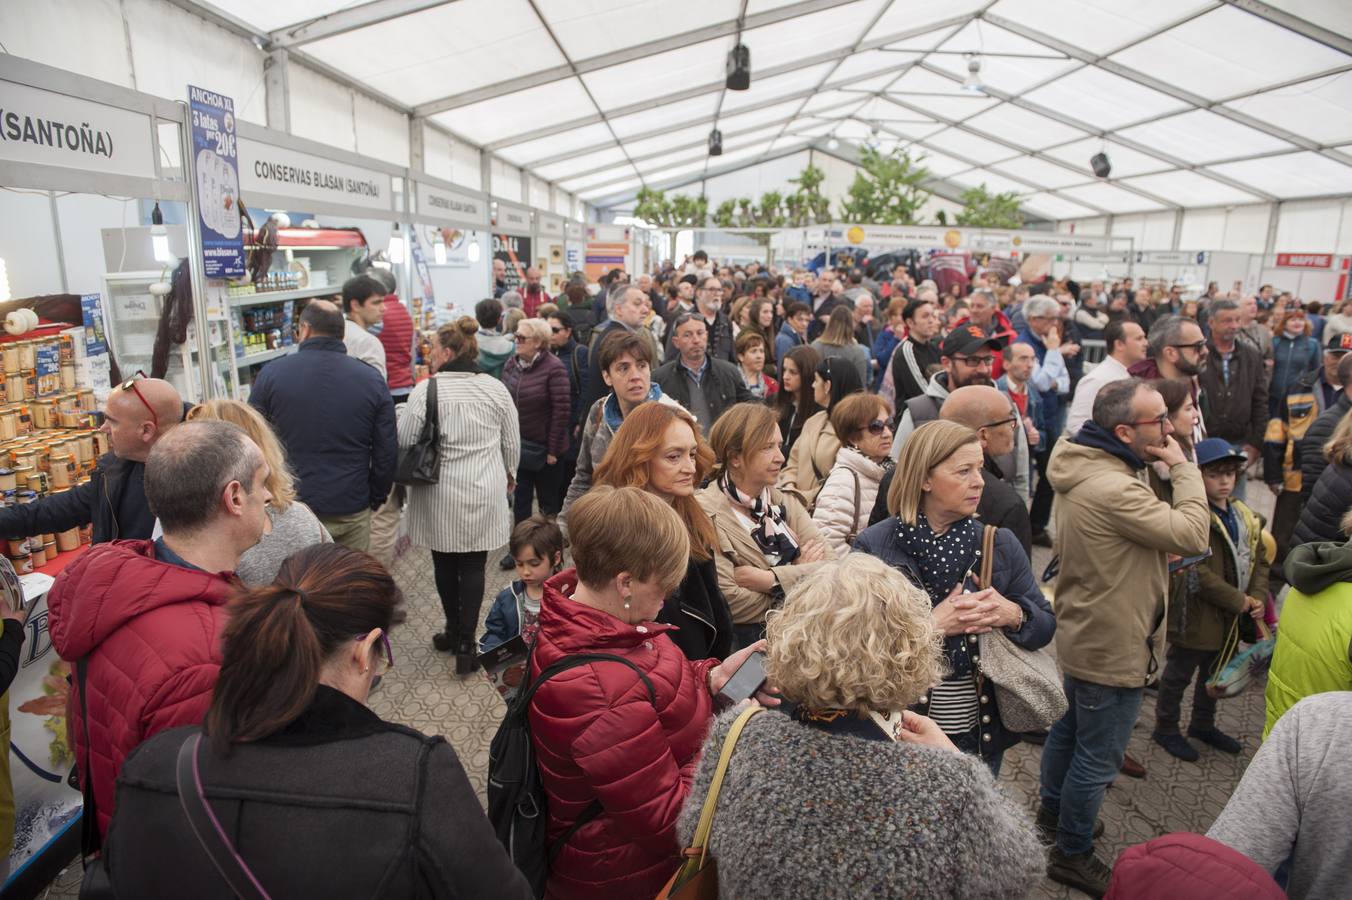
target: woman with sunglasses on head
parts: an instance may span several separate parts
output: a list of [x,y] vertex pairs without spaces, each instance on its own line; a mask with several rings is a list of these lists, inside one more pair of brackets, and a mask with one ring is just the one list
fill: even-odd
[[809,511],[813,508],[817,494],[835,462],[841,444],[831,424],[830,414],[837,402],[849,395],[864,391],[864,384],[857,367],[848,361],[838,357],[825,357],[818,362],[812,377],[813,399],[819,409],[804,424],[799,438],[788,453],[788,459],[780,472],[778,489],[794,496]]
[[883,399],[875,394],[857,393],[840,400],[831,413],[832,429],[844,441],[833,466],[818,495],[812,517],[829,549],[836,555],[849,552],[855,538],[867,525],[884,475],[893,465],[890,453],[893,440],[889,412]]
[[236,573],[244,584],[250,586],[266,585],[273,580],[284,560],[297,551],[313,544],[332,542],[332,537],[308,506],[298,500],[294,477],[279,441],[263,416],[243,401],[220,399],[205,402],[189,409],[186,420],[217,420],[229,422],[241,428],[261,450],[269,472],[265,484],[271,496],[268,511],[271,529],[256,545],[242,555]]
[[[365,705],[374,680],[393,663],[389,630],[403,621],[402,596],[388,572],[370,556],[333,543],[308,547],[287,559],[273,584],[243,592],[231,604],[219,676],[204,725],[169,730],[144,743],[125,762],[104,854],[110,879],[119,896],[149,898],[235,896],[205,848],[210,843],[238,882],[251,881],[272,897],[481,896],[530,898],[531,890],[498,841],[456,755],[444,739],[383,721]],[[204,802],[208,812],[190,819],[183,806]],[[186,771],[183,797],[176,775],[183,752]]]

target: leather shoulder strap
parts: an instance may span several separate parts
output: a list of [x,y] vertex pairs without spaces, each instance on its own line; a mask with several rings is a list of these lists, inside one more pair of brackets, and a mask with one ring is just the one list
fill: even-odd
[[179,801],[195,837],[235,896],[244,900],[270,900],[269,896],[230,842],[218,820],[205,798],[200,777],[198,758],[200,751],[201,731],[190,734],[181,746],[177,756],[176,775]]
[[[722,784],[736,744],[742,732],[751,718],[765,711],[764,707],[753,704],[738,715],[724,740],[716,770],[710,784],[701,812],[690,850],[699,851],[698,864],[693,870],[703,866],[708,856],[708,842]],[[687,866],[696,861],[693,853],[687,852]]]
[[994,561],[994,546],[997,527],[992,525],[985,525],[982,538],[982,556],[979,579],[979,586],[983,589],[990,587],[992,578]]

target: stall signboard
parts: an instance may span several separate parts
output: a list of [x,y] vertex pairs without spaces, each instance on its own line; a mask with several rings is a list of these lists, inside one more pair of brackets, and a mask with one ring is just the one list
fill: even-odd
[[[826,229],[825,238],[834,247],[848,248],[855,245],[872,251],[880,247],[910,247],[923,248],[1050,253],[1103,252],[1110,249],[1110,239],[1105,237],[1030,231],[1012,231],[922,226],[834,225]],[[810,230],[807,237],[811,243],[816,233]]]
[[239,179],[245,198],[254,205],[259,205],[252,195],[263,195],[300,201],[305,205],[326,203],[389,212],[394,210],[392,176],[384,172],[261,141],[240,137],[238,143]]
[[526,270],[532,263],[532,242],[530,238],[515,235],[495,233],[492,237],[493,243],[493,258],[502,260],[506,266],[505,284],[508,290],[518,291],[524,282]]
[[498,231],[526,236],[531,235],[531,213],[529,209],[500,201],[497,201],[497,212],[494,224]]
[[567,240],[580,242],[585,239],[585,229],[582,223],[576,222],[566,222],[564,227]]
[[1296,268],[1327,269],[1332,268],[1333,260],[1333,254],[1303,253],[1278,253],[1276,266],[1280,268]]
[[584,271],[589,281],[598,282],[605,275],[614,269],[626,270],[626,258],[630,251],[629,243],[598,241],[589,241],[585,246]]
[[11,878],[80,818],[82,793],[73,785],[72,772],[75,754],[67,741],[66,717],[70,667],[54,650],[48,633],[47,592],[54,580],[46,574],[34,573],[21,576],[22,589],[32,608],[27,618],[19,669],[5,697],[9,720],[8,780],[12,783],[14,807],[14,839],[9,858]]
[[1205,265],[1208,258],[1208,253],[1204,251],[1138,251],[1135,255],[1135,263],[1140,264],[1177,265],[1187,266]]
[[245,257],[239,196],[238,147],[233,99],[212,91],[189,85],[190,122],[198,195],[198,212],[201,229],[205,276],[210,279],[239,278],[245,274]]
[[537,215],[538,232],[540,237],[557,241],[564,240],[564,220],[558,217],[544,214]]
[[67,95],[7,81],[0,81],[0,160],[76,169],[99,173],[156,178],[156,173],[150,118],[146,115]]
[[489,222],[489,205],[487,200],[472,194],[448,188],[416,182],[417,213],[421,218],[474,228],[487,226]]

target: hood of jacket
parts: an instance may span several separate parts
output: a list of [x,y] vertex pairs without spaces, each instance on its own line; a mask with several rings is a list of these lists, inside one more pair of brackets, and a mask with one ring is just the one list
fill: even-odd
[[[603,423],[608,426],[612,432],[618,430],[623,421],[616,395],[612,391],[606,398],[603,405]],[[670,404],[675,404],[670,399],[666,398],[658,384],[654,381],[647,396],[643,402],[654,401],[663,402],[664,400]]]
[[1148,357],[1128,367],[1128,374],[1134,377],[1149,380],[1157,379],[1162,377],[1156,361],[1153,357]]
[[1134,451],[1114,435],[1109,433],[1092,420],[1087,420],[1074,437],[1069,439],[1071,443],[1100,450],[1119,459],[1136,471],[1144,469],[1147,464]]
[[1060,442],[1048,463],[1047,476],[1056,493],[1068,493],[1084,482],[1107,471],[1116,470],[1132,477],[1142,467],[1128,463],[1126,459],[1101,447],[1080,443],[1072,439]]
[[1263,868],[1243,854],[1213,839],[1195,833],[1177,833],[1163,836],[1127,849],[1116,862],[1106,900],[1182,900],[1186,898],[1207,897],[1216,900],[1276,900],[1287,896]]
[[153,541],[138,540],[113,542],[93,546],[59,574],[48,595],[48,626],[52,643],[63,659],[74,660],[86,655],[117,630],[139,616],[163,607],[197,601],[224,606],[233,589],[230,573],[210,573],[156,560]]
[[1285,577],[1290,584],[1307,596],[1314,595],[1339,582],[1352,581],[1352,543],[1320,542],[1299,545],[1291,549],[1284,564]]
[[492,360],[495,364],[500,361],[504,363],[515,351],[514,341],[510,336],[494,331],[480,331],[477,336],[477,340],[480,356]]
[[836,457],[836,464],[847,468],[876,483],[881,480],[885,472],[884,466],[880,463],[874,462],[852,446],[842,446]]
[[948,386],[948,374],[945,370],[933,374],[926,385],[924,394],[940,401],[940,404],[947,399],[950,393]]
[[578,583],[575,568],[569,568],[546,581],[540,616],[540,629],[549,633],[551,643],[563,654],[607,652],[632,648],[650,640],[652,636],[672,630],[673,626],[649,621],[631,625],[609,614],[571,599]]

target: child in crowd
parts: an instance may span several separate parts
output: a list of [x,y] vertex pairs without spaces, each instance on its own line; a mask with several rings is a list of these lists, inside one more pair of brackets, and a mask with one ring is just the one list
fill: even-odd
[[559,526],[552,520],[538,514],[525,519],[514,527],[510,537],[509,552],[514,560],[518,579],[498,593],[485,622],[485,632],[480,642],[480,652],[484,652],[522,634],[528,644],[533,640],[546,580],[562,569],[564,538]]
[[[1222,439],[1212,438],[1199,442],[1194,449],[1211,511],[1210,556],[1179,574],[1169,608],[1168,643],[1165,668],[1160,681],[1154,740],[1171,754],[1186,761],[1197,761],[1200,753],[1178,732],[1182,695],[1196,673],[1191,722],[1187,735],[1233,755],[1241,751],[1241,743],[1214,727],[1216,700],[1205,687],[1237,616],[1247,615],[1258,621],[1263,615],[1268,588],[1269,565],[1261,542],[1263,518],[1232,496],[1237,478],[1242,477],[1247,461],[1246,456]],[[1244,625],[1241,621],[1240,635],[1247,640]]]

